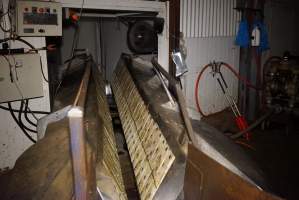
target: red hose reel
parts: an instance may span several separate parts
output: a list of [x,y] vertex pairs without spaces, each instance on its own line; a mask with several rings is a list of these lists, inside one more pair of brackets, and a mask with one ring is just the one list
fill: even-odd
[[[208,116],[203,113],[203,112],[200,107],[200,103],[198,95],[199,93],[199,82],[205,70],[211,67],[213,75],[213,76],[217,81],[223,93],[225,98],[231,109],[235,117],[235,122],[240,131],[246,130],[248,128],[248,124],[245,118],[240,112],[238,108],[236,103],[232,97],[232,96],[228,90],[228,86],[221,72],[221,67],[223,66],[227,68],[240,80],[244,82],[247,86],[252,88],[257,89],[257,88],[244,78],[239,75],[237,71],[228,64],[226,63],[220,62],[218,63],[214,62],[204,66],[204,67],[199,74],[196,81],[195,88],[195,95],[196,105],[199,112],[202,116]],[[247,132],[243,134],[247,141],[248,140],[250,139],[250,134],[251,133]]]

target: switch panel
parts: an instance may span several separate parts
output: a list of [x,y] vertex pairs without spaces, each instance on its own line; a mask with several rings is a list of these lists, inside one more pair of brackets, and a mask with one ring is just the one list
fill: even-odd
[[17,9],[16,13],[17,25],[17,34],[20,36],[62,36],[62,8],[60,3],[56,2],[31,1],[22,1],[18,0],[16,4]]
[[28,99],[35,98],[43,96],[43,86],[42,79],[41,64],[40,55],[36,53],[32,54],[21,54],[0,56],[0,103],[14,101],[24,99]]

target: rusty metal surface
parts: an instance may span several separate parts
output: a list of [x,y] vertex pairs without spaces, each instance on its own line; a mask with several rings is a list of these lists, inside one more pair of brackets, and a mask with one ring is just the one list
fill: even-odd
[[188,154],[186,172],[184,190],[184,194],[185,200],[208,200],[212,199],[231,200],[253,200],[251,199],[260,200],[281,200],[281,198],[276,197],[257,187],[253,185],[246,181],[206,155],[202,152],[198,150],[194,146],[190,144],[188,148]]
[[[0,177],[0,193],[1,199],[54,199],[74,199],[73,176],[73,171],[70,147],[70,142],[68,122],[66,118],[62,117],[47,125],[45,137],[27,150],[17,161],[15,167],[6,176]],[[123,185],[117,152],[115,145],[109,145],[115,143],[113,131],[108,105],[105,99],[104,88],[104,81],[98,79],[98,74],[94,74],[93,79],[87,82],[87,78],[82,78],[89,84],[83,84],[79,77],[84,77],[79,74],[77,74],[72,77],[72,82],[62,87],[62,92],[59,96],[59,101],[55,110],[68,105],[73,104],[75,97],[79,97],[77,102],[85,102],[84,113],[84,127],[86,138],[86,170],[87,188],[88,194],[87,199],[95,199],[97,194],[96,188],[100,185],[105,185],[115,189],[117,196],[116,200],[127,200]],[[82,98],[85,100],[80,101],[79,89],[82,84],[81,94],[85,93]],[[105,182],[102,177],[112,178],[110,182]],[[72,124],[76,125],[82,125],[75,120]],[[99,176],[95,169],[99,172],[103,172],[103,176]],[[75,159],[78,164],[85,163]],[[84,105],[84,103],[77,103],[80,105]],[[74,131],[79,131],[76,127]],[[115,177],[120,177],[117,181]],[[104,156],[102,152],[106,152]]]
[[84,124],[84,110],[89,83],[89,81],[91,70],[91,61],[85,63],[85,68],[83,76],[72,107],[68,112],[70,145],[71,155],[73,173],[74,198],[77,200],[83,200],[90,199],[89,193],[90,189],[96,191],[96,188],[90,188],[95,185],[91,183],[94,180],[89,178],[89,174],[94,174],[95,169],[88,167],[88,165],[92,165],[92,163],[88,163],[87,159],[86,146],[86,136]]
[[85,103],[88,87],[89,80],[91,72],[91,68],[92,62],[87,62],[86,65],[85,71],[77,93],[76,97],[74,101],[73,106],[78,106],[82,108],[86,107],[85,106]]
[[[240,176],[246,181],[247,181],[270,192],[271,188],[267,183],[260,168],[256,164],[253,160],[248,157],[245,152],[219,131],[205,123],[194,118],[191,121],[196,140],[196,147],[217,162],[224,166],[232,172]],[[160,82],[153,71],[151,63],[141,59],[127,56],[123,56],[124,65],[127,65],[138,89],[152,114],[159,125],[168,142],[172,148],[173,153],[177,156],[176,152],[180,147],[179,145],[175,145],[174,139],[178,140],[180,134],[185,128],[183,120],[178,110],[170,110],[163,106],[168,101],[169,101],[162,87]],[[179,181],[169,181],[166,179],[176,176],[178,180],[180,176],[176,175],[176,169],[170,169],[168,174],[158,190],[161,189],[160,196],[174,192],[175,188],[179,188],[180,184]],[[173,190],[168,190],[167,188],[170,184]],[[164,200],[169,198],[160,198]],[[177,158],[173,166],[176,164]]]
[[[114,198],[121,200],[127,199],[125,188],[120,166],[119,157],[118,157],[115,139],[110,113],[105,93],[105,83],[103,79],[102,75],[99,71],[94,65],[92,68],[92,63],[88,62],[73,105],[79,107],[83,110],[87,96],[88,89],[90,78],[91,70],[95,88],[95,95],[97,102],[97,113],[99,117],[101,129],[99,131],[100,137],[99,139],[102,146],[98,146],[99,151],[100,151],[98,159],[101,163],[101,167],[103,167],[106,169],[100,169],[101,174],[104,170],[104,176],[112,179],[111,184],[117,194]],[[78,118],[74,118],[69,117],[70,124],[70,128],[78,137],[72,137],[71,133],[71,140],[74,170],[75,188],[75,193],[77,189],[82,197],[82,189],[84,190],[86,186],[84,182],[87,176],[84,172],[86,169],[84,155],[84,133],[83,129],[81,130],[79,126],[80,122]],[[105,191],[108,196],[110,191]],[[102,185],[101,181],[98,181],[99,185]],[[79,178],[76,178],[76,174],[78,174]],[[72,129],[72,125],[73,127],[77,126],[76,128]]]
[[[263,188],[267,188],[269,187],[265,180],[264,181],[263,173],[257,166],[245,153],[242,149],[237,146],[228,138],[222,133],[205,123],[205,122],[194,119],[191,119],[191,124],[193,129],[194,135],[193,142],[196,147],[208,155],[215,160],[228,168],[235,173],[239,175],[248,181],[257,185]],[[168,75],[166,71],[153,60],[151,61],[158,67],[165,77],[169,76],[168,77],[170,84],[176,84],[174,79]],[[154,75],[148,70],[143,69],[140,73],[144,74],[142,75],[142,79],[146,79]],[[145,68],[145,65],[139,65],[140,61],[136,59],[133,59],[135,64],[134,70],[137,70],[142,67]],[[140,80],[139,83],[140,85],[142,81],[139,75],[135,75],[136,80]],[[144,86],[144,90],[147,90]],[[146,68],[150,68],[150,66]],[[185,107],[184,105],[181,107]]]
[[88,180],[86,147],[86,139],[83,120],[83,110],[79,107],[72,107],[68,113],[69,122],[70,142],[70,148],[71,150],[74,182],[74,192],[76,200],[84,200],[88,199],[88,191],[87,184]]
[[175,157],[167,142],[158,125],[151,115],[145,103],[140,95],[132,78],[126,66],[119,65],[116,70],[113,77],[112,86],[119,112],[129,152],[133,166],[137,184],[141,199],[149,200],[153,199],[164,178],[175,160]]

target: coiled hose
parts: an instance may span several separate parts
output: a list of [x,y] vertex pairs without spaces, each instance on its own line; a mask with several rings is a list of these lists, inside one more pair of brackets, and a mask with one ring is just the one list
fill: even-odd
[[234,134],[230,136],[232,139],[236,139],[242,136],[243,136],[243,134],[251,131],[264,121],[271,116],[274,112],[274,110],[269,110],[269,111],[258,119],[253,123],[246,129],[237,133]]
[[[209,115],[204,114],[200,106],[199,93],[199,83],[204,72],[210,67],[212,67],[212,63],[205,65],[201,71],[200,72],[196,80],[195,87],[195,98],[196,106],[198,111],[202,116],[206,117]],[[230,71],[241,81],[248,87],[256,90],[260,90],[261,89],[255,86],[251,83],[245,78],[240,75],[232,66],[224,62],[221,62],[220,65],[220,71],[222,66],[226,67],[229,71]]]

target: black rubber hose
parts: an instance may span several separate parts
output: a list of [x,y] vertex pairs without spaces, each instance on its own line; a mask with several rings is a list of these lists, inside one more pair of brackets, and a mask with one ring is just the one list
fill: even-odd
[[8,103],[8,106],[10,113],[14,120],[22,131],[27,138],[34,143],[36,143],[36,142],[26,131],[20,124],[12,109],[11,104],[12,103]]
[[30,120],[28,116],[28,106],[29,100],[25,100],[25,107],[24,112],[26,121],[30,124],[35,127],[37,127],[37,124]]
[[23,38],[17,37],[15,38],[5,38],[0,40],[0,43],[2,43],[6,42],[10,40],[16,40],[21,42],[25,44],[31,48],[32,49],[36,51],[34,46],[25,40],[21,39]]
[[25,130],[35,133],[37,133],[37,131],[35,130],[33,130],[25,126],[22,121],[22,112],[21,111],[23,111],[24,103],[22,99],[20,106],[20,112],[19,112],[18,116],[18,120],[20,124]]
[[[31,111],[32,113],[37,114],[50,114],[50,112],[42,111]],[[1,106],[0,104],[0,109],[7,110],[5,111],[10,111],[10,109],[4,106]],[[21,112],[20,110],[16,109],[12,109],[13,112]],[[24,109],[22,112],[22,113],[25,113]]]
[[273,114],[274,110],[272,110],[268,111],[265,115],[262,116],[253,123],[246,129],[242,131],[237,133],[230,136],[232,139],[236,139],[242,136],[243,136],[243,134],[252,130],[255,128],[261,123]]

